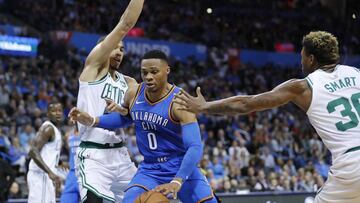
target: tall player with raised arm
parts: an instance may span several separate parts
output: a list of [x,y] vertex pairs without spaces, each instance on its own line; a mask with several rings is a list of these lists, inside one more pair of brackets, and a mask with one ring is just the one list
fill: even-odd
[[[79,124],[78,123],[81,140],[77,155],[78,178],[80,189],[81,201],[88,203],[100,203],[105,200],[111,202],[122,201],[123,192],[130,180],[136,172],[136,168],[131,161],[127,150],[124,144],[123,133],[99,128],[89,127]],[[124,49],[122,41],[126,34],[136,23],[142,11],[144,0],[131,0],[119,22],[111,32],[105,37],[99,40],[98,44],[94,47],[86,59],[85,66],[79,78],[79,90],[77,104],[78,108],[87,112],[94,116],[98,116],[104,114],[107,110],[107,100],[120,105],[124,100],[124,95],[128,88],[136,84],[135,80],[118,72],[118,69],[124,54]]]

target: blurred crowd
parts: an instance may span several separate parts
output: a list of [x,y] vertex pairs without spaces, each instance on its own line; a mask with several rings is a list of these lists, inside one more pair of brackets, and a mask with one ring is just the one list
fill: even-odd
[[[141,35],[153,39],[201,43],[210,46],[247,48],[272,51],[277,50],[280,45],[288,51],[297,51],[301,49],[300,43],[303,35],[312,30],[324,30],[334,33],[342,44],[342,52],[353,54],[360,52],[360,19],[360,5],[354,0],[338,1],[338,5],[330,5],[331,1],[311,0],[275,0],[271,1],[253,0],[227,0],[223,1],[209,0],[196,1],[188,0],[152,0],[145,3],[143,11],[137,26],[142,29]],[[13,15],[42,32],[57,30],[90,32],[95,33],[108,33],[118,21],[120,15],[129,1],[110,0],[106,1],[96,0],[86,1],[64,0],[49,1],[43,0],[32,1],[16,0],[5,0],[3,12]]]
[[[170,81],[194,94],[195,87],[200,85],[206,98],[212,100],[242,94],[254,94],[266,91],[288,79],[296,77],[303,77],[299,67],[276,67],[271,64],[259,67],[249,64],[243,64],[231,56],[231,48],[247,48],[274,51],[277,43],[288,44],[295,52],[301,48],[301,37],[310,30],[321,29],[332,32],[339,37],[343,53],[360,53],[360,26],[353,26],[348,18],[338,18],[336,14],[321,5],[320,1],[287,0],[265,1],[258,0],[224,1],[205,0],[196,2],[188,0],[154,0],[146,2],[142,16],[136,27],[144,29],[144,37],[174,41],[202,43],[208,46],[208,59],[204,61],[197,61],[190,57],[185,61],[181,62],[171,58],[171,68]],[[290,104],[280,108],[236,117],[199,115],[199,120],[204,146],[204,155],[200,165],[203,172],[216,192],[246,193],[250,191],[300,191],[313,192],[320,188],[326,179],[331,163],[331,155],[309,123],[304,113],[294,105]],[[0,157],[11,165],[17,174],[8,196],[15,198],[26,197],[27,191],[25,177],[28,161],[29,143],[46,117],[47,104],[53,100],[59,100],[63,103],[65,117],[76,102],[78,87],[78,77],[82,69],[85,53],[62,44],[55,44],[43,37],[37,58],[0,57]],[[115,0],[103,1],[98,0],[86,1],[64,0],[48,1],[42,0],[34,1],[2,0],[2,7],[7,14],[13,15],[42,32],[61,30],[107,33],[117,23],[121,11],[128,2]],[[139,66],[141,57],[127,52],[120,69],[124,73],[134,77],[140,82]],[[134,161],[138,163],[143,159],[136,146],[135,130],[131,127],[126,130],[128,137],[128,149]],[[74,128],[64,119],[63,134],[69,134]],[[63,166],[68,160],[68,152],[64,146],[61,159]],[[352,8],[356,9],[359,5],[355,4]]]

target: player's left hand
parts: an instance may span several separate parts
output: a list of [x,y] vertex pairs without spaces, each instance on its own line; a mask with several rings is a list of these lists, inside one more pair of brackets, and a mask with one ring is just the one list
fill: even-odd
[[106,108],[108,112],[117,112],[124,116],[127,116],[128,112],[128,109],[121,106],[116,103],[112,100],[108,99],[105,99],[106,103],[107,103],[107,107]]
[[201,93],[201,91],[200,87],[197,87],[196,91],[197,95],[196,97],[191,96],[190,94],[183,90],[179,91],[181,92],[175,95],[174,103],[176,103],[180,105],[181,106],[176,109],[180,110],[183,110],[191,112],[197,114],[203,112],[204,112],[204,106],[206,105],[206,101],[204,97]]
[[158,185],[154,190],[163,194],[166,196],[169,194],[172,194],[175,200],[176,198],[177,200],[177,192],[180,190],[181,186],[179,184],[175,183],[168,183],[166,184]]
[[80,123],[86,126],[91,126],[94,120],[94,118],[87,113],[80,110],[76,107],[73,107],[70,111],[68,115],[69,118],[71,123],[79,122]]

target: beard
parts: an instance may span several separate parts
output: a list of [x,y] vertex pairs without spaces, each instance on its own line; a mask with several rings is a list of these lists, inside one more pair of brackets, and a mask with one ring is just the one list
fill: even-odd
[[114,61],[115,60],[110,60],[109,68],[113,70],[118,70],[120,66],[120,62]]

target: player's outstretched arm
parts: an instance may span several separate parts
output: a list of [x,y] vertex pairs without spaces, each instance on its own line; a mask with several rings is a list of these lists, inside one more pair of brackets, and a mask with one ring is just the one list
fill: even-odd
[[74,123],[77,122],[81,123],[83,125],[90,127],[96,127],[113,130],[114,129],[126,127],[132,123],[132,119],[128,116],[124,116],[122,115],[118,112],[114,112],[97,117],[94,117],[85,112],[81,111],[77,107],[73,107],[69,113],[68,117],[69,117],[70,121]]
[[[99,73],[100,69],[102,65],[109,57],[112,51],[117,47],[120,42],[126,35],[129,30],[134,27],[141,13],[143,6],[144,0],[131,0],[128,6],[115,27],[105,38],[102,42],[96,45],[92,50],[88,56],[85,63],[85,67],[83,71],[80,76],[80,81],[91,81],[95,80]],[[107,73],[107,70],[103,71]]]
[[206,102],[206,101],[200,91],[200,88],[197,88],[197,97],[193,97],[184,91],[177,95],[176,96],[175,102],[180,105],[179,109],[191,112],[198,113],[202,113],[226,115],[243,114],[247,114],[251,112],[264,110],[274,108],[288,103],[293,102],[305,111],[306,111],[308,107],[308,103],[304,95],[309,88],[307,84],[305,79],[291,79],[279,85],[272,90],[267,92],[255,95],[245,95],[235,96],[223,99],[210,102]]
[[178,110],[178,104],[173,104],[171,112],[175,119],[179,120],[182,126],[182,137],[186,152],[183,159],[180,167],[174,179],[170,183],[161,185],[154,189],[159,192],[161,192],[165,195],[172,193],[175,199],[177,193],[180,189],[183,182],[187,180],[188,178],[196,168],[202,157],[203,151],[203,147],[201,141],[201,137],[199,125],[198,125],[195,114],[182,110]]
[[56,187],[60,187],[61,181],[59,177],[49,168],[42,158],[40,154],[40,152],[43,146],[48,142],[53,140],[55,135],[54,128],[50,125],[48,125],[41,128],[40,129],[37,136],[32,140],[31,149],[30,147],[29,155],[34,161],[42,170],[48,174],[49,178],[53,181],[56,186]]
[[108,108],[112,109],[116,109],[114,112],[97,117],[94,117],[85,112],[82,111],[76,107],[73,107],[70,111],[68,116],[70,121],[74,123],[77,122],[81,123],[83,125],[91,127],[96,127],[108,129],[114,129],[121,128],[125,127],[129,125],[133,122],[131,118],[128,114],[128,109],[133,102],[137,92],[139,85],[135,85],[128,88],[128,90],[125,94],[124,103],[124,107],[118,105],[114,107],[114,103],[108,100],[107,99],[108,104]]

